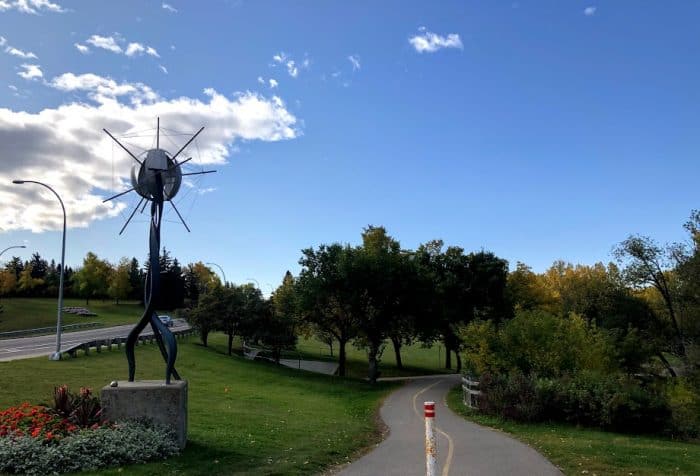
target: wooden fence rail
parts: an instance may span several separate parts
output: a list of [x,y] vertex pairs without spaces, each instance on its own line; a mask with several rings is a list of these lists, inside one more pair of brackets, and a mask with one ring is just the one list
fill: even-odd
[[481,394],[479,387],[479,381],[475,380],[470,376],[463,376],[462,379],[463,401],[466,406],[470,408],[478,408],[478,399]]

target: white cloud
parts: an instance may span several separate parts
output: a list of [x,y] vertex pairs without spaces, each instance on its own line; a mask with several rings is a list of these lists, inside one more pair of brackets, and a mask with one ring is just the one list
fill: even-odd
[[8,46],[7,48],[6,46],[5,52],[13,56],[16,56],[25,59],[38,59],[38,57],[32,52],[27,52],[17,49],[18,48]]
[[71,73],[65,73],[61,75],[53,78],[47,85],[53,88],[66,92],[81,91],[87,93],[88,97],[98,103],[104,103],[117,100],[120,96],[127,96],[133,104],[140,104],[146,102],[152,102],[158,100],[159,96],[150,87],[140,83],[117,83],[115,80],[90,73],[78,75]]
[[[124,54],[129,57],[141,56],[145,54],[153,57],[160,58],[160,56],[155,48],[138,42],[129,42],[125,48],[122,48],[119,43],[123,43],[124,39],[119,37],[118,34],[116,38],[112,36],[106,37],[98,35],[92,35],[86,42],[96,47],[110,51],[116,54]],[[82,50],[76,45],[76,46],[82,53]]]
[[74,43],[75,48],[78,49],[79,52],[83,54],[86,54],[90,52],[90,48],[85,45],[78,43]]
[[178,11],[176,8],[171,5],[167,3],[162,3],[162,8],[172,13],[177,13]]
[[361,66],[360,59],[359,55],[351,55],[347,57],[349,58],[348,59],[352,65],[353,72],[361,69]]
[[589,6],[584,9],[584,15],[588,16],[592,16],[595,15],[597,8],[598,7],[593,6]]
[[21,13],[32,14],[38,14],[39,12],[46,11],[58,13],[64,13],[66,10],[58,4],[47,0],[17,0],[13,1],[5,0],[0,0],[0,12],[10,10],[15,10]]
[[265,81],[263,77],[259,76],[257,78],[257,82],[262,85],[266,84],[265,83]]
[[420,33],[409,38],[409,42],[417,52],[421,53],[425,52],[432,53],[444,48],[454,48],[463,49],[463,45],[459,35],[455,33],[451,33],[446,36],[442,36],[426,30],[424,26],[419,28]]
[[160,70],[165,74],[168,74],[168,71],[166,67],[162,65],[158,65]]
[[288,74],[292,77],[295,78],[297,77],[299,73],[299,69],[296,65],[294,60],[289,60],[286,64]]
[[273,67],[280,65],[285,67],[289,75],[294,78],[297,78],[299,74],[301,69],[309,69],[311,62],[308,58],[304,58],[300,63],[295,60],[290,56],[283,52],[280,52],[272,56],[273,62],[268,66]]
[[277,80],[271,78],[270,80],[269,78],[269,87],[273,89],[278,87],[279,84]]
[[206,188],[202,188],[197,190],[197,193],[201,195],[202,195],[216,191],[218,189],[215,187],[208,187]]
[[[148,101],[135,101],[133,97],[151,89],[141,84],[120,83],[97,75],[78,75],[66,73],[46,83],[61,90],[86,94],[97,102],[81,101],[33,112],[0,109],[0,141],[3,145],[3,159],[0,163],[0,176],[10,179],[36,179],[53,186],[61,196],[66,206],[69,227],[85,227],[95,220],[117,216],[125,206],[120,199],[103,204],[102,200],[111,195],[113,179],[117,182],[115,193],[126,189],[132,160],[101,131],[106,128],[117,137],[146,129],[153,129],[156,117],[160,117],[161,126],[174,130],[195,132],[203,124],[206,128],[196,141],[198,152],[191,163],[204,164],[224,164],[240,140],[276,141],[296,138],[300,134],[296,117],[289,112],[281,98],[268,98],[248,91],[229,97],[208,88],[200,98],[183,97],[168,99],[155,95]],[[0,182],[0,214],[3,218],[2,230],[30,229],[34,231],[57,230],[62,227],[62,213],[56,203],[55,197],[39,187],[11,184],[9,179]],[[131,137],[126,140],[136,154],[152,146],[152,137]],[[161,145],[172,153],[186,140],[179,136],[161,137]]]
[[130,57],[136,55],[140,53],[142,54],[145,50],[145,48],[142,44],[134,42],[131,42],[127,47],[125,51],[125,55]]
[[24,70],[17,73],[20,77],[29,80],[35,80],[43,77],[43,73],[41,70],[39,65],[33,64],[22,64],[21,66]]
[[12,56],[15,56],[24,59],[38,59],[37,55],[32,52],[28,51],[24,51],[17,48],[11,45],[9,45],[6,38],[0,35],[0,47],[5,47],[4,52]]
[[114,53],[120,54],[122,53],[122,49],[117,43],[114,37],[105,37],[98,35],[92,35],[86,42],[92,45],[97,48],[105,49]]
[[16,86],[12,85],[8,85],[8,88],[15,92],[19,91],[18,90],[18,88]]

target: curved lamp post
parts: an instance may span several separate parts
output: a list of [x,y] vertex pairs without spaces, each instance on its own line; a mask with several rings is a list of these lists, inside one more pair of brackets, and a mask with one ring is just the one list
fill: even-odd
[[5,250],[0,251],[0,255],[1,257],[3,253],[11,249],[18,248],[26,248],[26,245],[14,245],[16,246],[11,246],[4,249]]
[[219,265],[215,263],[212,262],[203,263],[206,265],[212,265],[218,268],[220,271],[222,275],[224,283],[224,287],[225,286],[227,282],[225,274],[223,268]]
[[63,214],[63,229],[62,242],[61,265],[61,269],[59,283],[59,292],[58,301],[57,320],[56,351],[49,356],[49,360],[61,360],[61,336],[62,320],[63,298],[64,273],[66,227],[66,211],[62,200],[58,194],[53,188],[46,184],[41,182],[29,180],[13,180],[13,184],[19,184],[32,183],[40,185],[50,190],[57,198],[62,208]]

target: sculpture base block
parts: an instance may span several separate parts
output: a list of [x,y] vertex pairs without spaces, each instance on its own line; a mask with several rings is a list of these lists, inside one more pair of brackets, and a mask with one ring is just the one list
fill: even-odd
[[184,450],[187,438],[187,398],[188,386],[187,381],[174,381],[167,385],[162,381],[137,381],[133,382],[119,381],[116,386],[108,385],[102,388],[100,396],[104,417],[112,421],[140,419],[148,419],[156,423],[172,429],[176,434],[179,447]]

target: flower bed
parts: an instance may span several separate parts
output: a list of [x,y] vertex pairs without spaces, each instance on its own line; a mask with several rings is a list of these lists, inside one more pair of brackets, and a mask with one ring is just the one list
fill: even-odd
[[0,412],[0,474],[51,474],[84,470],[93,470],[110,466],[138,463],[165,458],[178,452],[175,435],[170,431],[147,422],[109,422],[103,419],[99,401],[88,388],[82,388],[78,394],[71,394],[65,385],[54,389],[54,401],[52,406],[33,405],[27,402]]

